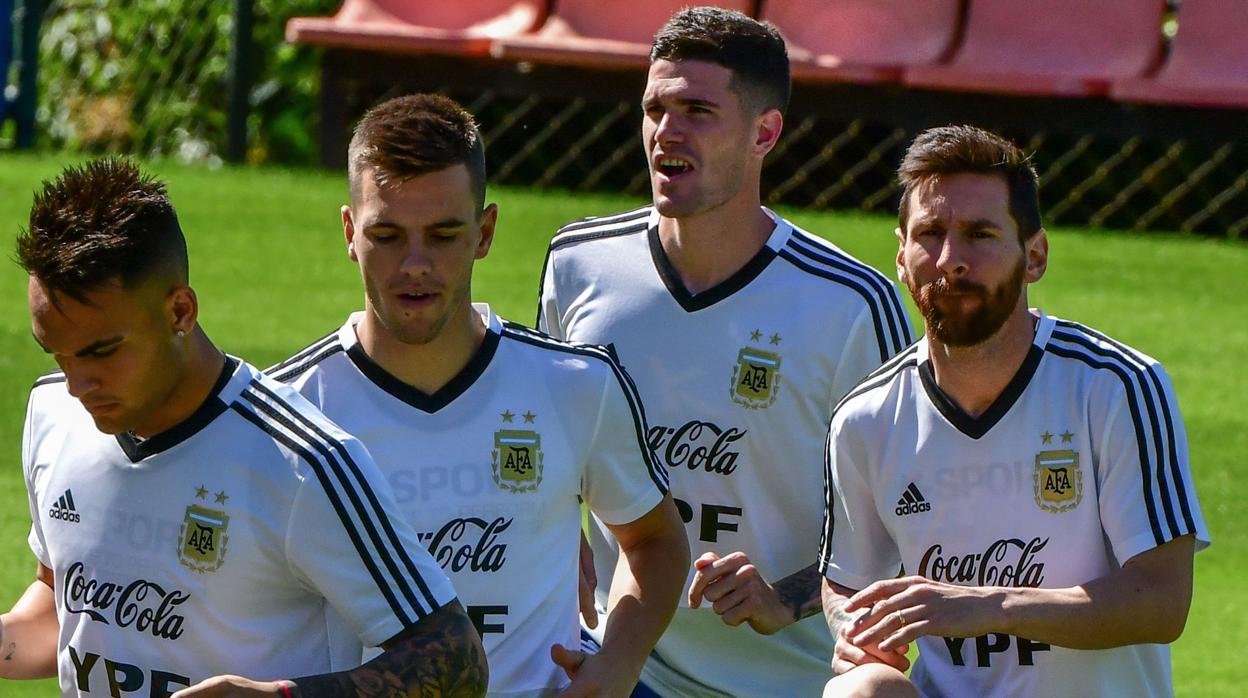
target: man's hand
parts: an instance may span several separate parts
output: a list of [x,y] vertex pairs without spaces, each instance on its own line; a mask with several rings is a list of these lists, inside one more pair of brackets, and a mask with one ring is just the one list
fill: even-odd
[[563,669],[573,682],[558,695],[567,698],[578,698],[582,696],[628,696],[636,685],[639,678],[639,673],[626,671],[621,664],[599,654],[589,654],[580,650],[572,650],[555,643],[550,650],[551,660]]
[[832,663],[833,674],[840,675],[855,667],[867,664],[884,664],[904,673],[909,668],[910,664],[907,654],[909,648],[906,644],[892,651],[881,650],[877,644],[862,646],[855,645],[852,637],[856,631],[847,623],[838,628]]
[[894,651],[923,635],[939,635],[951,637],[974,637],[1004,626],[1001,608],[1005,590],[995,587],[969,587],[937,582],[919,576],[909,576],[874,583],[853,595],[845,607],[846,612],[869,608],[857,621],[852,631],[852,644],[860,648],[878,644],[879,651]]
[[820,575],[814,565],[789,575],[773,584],[768,583],[758,572],[745,553],[735,552],[721,558],[714,553],[706,553],[694,562],[695,576],[689,592],[688,600],[691,607],[698,608],[703,598],[711,602],[713,610],[718,613],[726,624],[734,626],[746,621],[755,632],[769,635],[820,610]]
[[267,696],[281,696],[280,682],[275,681],[265,682],[254,681],[243,677],[231,675],[223,675],[207,679],[193,686],[180,690],[173,694],[172,698],[257,698]]
[[598,624],[598,617],[596,609],[595,592],[597,585],[597,579],[594,564],[594,555],[582,530],[580,538],[580,548],[578,586],[578,597],[581,615],[588,628],[595,629]]

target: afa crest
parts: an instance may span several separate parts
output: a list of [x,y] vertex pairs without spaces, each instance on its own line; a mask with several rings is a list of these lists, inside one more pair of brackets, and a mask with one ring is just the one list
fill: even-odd
[[230,517],[223,511],[192,504],[186,507],[183,522],[180,529],[179,561],[188,568],[201,573],[213,572],[221,567],[225,558],[228,539],[226,532]]
[[533,430],[503,429],[494,433],[494,448],[492,454],[492,476],[496,485],[503,489],[516,493],[535,491],[542,480],[543,470],[543,457],[540,434]]
[[[734,367],[730,392],[731,398],[736,404],[753,409],[766,409],[775,403],[779,391],[781,358],[779,354],[752,347],[741,348]],[[778,346],[782,338],[777,334],[772,334],[769,339],[770,344]],[[761,340],[762,333],[755,329],[750,336],[752,341],[756,342]]]
[[1040,451],[1036,456],[1033,477],[1035,501],[1041,509],[1056,513],[1067,511],[1078,506],[1082,498],[1082,472],[1080,467],[1078,451],[1073,450]]

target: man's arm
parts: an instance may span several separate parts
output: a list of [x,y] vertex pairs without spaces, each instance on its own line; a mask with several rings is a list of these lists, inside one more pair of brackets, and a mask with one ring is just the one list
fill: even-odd
[[619,543],[621,553],[611,587],[608,620],[601,649],[597,654],[588,656],[557,645],[551,648],[552,658],[574,679],[562,696],[596,695],[628,695],[636,684],[646,658],[669,623],[674,612],[689,564],[689,548],[683,525],[671,497],[667,496],[649,512],[629,524],[607,525]]
[[723,557],[708,552],[695,561],[695,576],[688,595],[690,606],[697,609],[704,597],[727,625],[736,626],[744,622],[757,632],[769,635],[797,621],[815,614],[821,609],[820,575],[815,564],[787,576],[774,584],[767,583],[745,553],[738,551]]
[[253,696],[277,696],[299,698],[350,698],[412,696],[427,698],[484,696],[488,683],[488,670],[484,651],[477,633],[459,602],[452,601],[423,619],[383,645],[385,651],[368,663],[351,670],[279,681],[259,682],[236,676],[218,676],[174,694],[173,698],[229,698]]
[[881,649],[889,650],[926,634],[968,638],[995,631],[1072,649],[1102,649],[1142,643],[1169,643],[1181,636],[1191,602],[1194,546],[1194,536],[1187,534],[1131,558],[1119,570],[1078,586],[1054,589],[999,587],[960,587],[913,576],[874,583],[852,597],[845,610],[871,609],[861,620],[852,643],[858,646],[878,642]]
[[835,641],[832,663],[833,674],[839,676],[858,666],[869,664],[884,664],[904,673],[911,665],[907,656],[908,644],[890,652],[881,650],[876,642],[860,647],[851,641],[861,613],[856,616],[845,609],[849,599],[857,592],[825,578],[822,583],[822,605],[826,621]]
[[57,675],[57,638],[59,629],[53,589],[53,572],[40,563],[37,573],[37,580],[31,584],[9,612],[0,616],[0,678],[11,679],[33,679],[53,677]]

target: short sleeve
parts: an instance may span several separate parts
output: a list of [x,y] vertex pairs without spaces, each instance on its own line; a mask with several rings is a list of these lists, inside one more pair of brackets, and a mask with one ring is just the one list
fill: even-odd
[[828,405],[828,416],[842,398],[846,395],[865,377],[883,363],[880,340],[874,327],[869,308],[865,306],[847,333],[833,377]]
[[825,495],[824,528],[818,562],[820,571],[828,580],[857,591],[878,580],[893,577],[901,566],[900,551],[880,518],[866,473],[869,467],[865,452],[851,426],[834,419],[825,451]]
[[1211,540],[1197,499],[1190,466],[1186,433],[1169,377],[1160,364],[1151,362],[1137,366],[1138,370],[1113,377],[1102,375],[1107,387],[1094,408],[1094,429],[1100,421],[1099,434],[1094,434],[1098,503],[1102,524],[1117,561],[1120,565],[1136,555],[1183,535],[1195,534],[1197,551],[1207,546]]
[[539,301],[536,322],[536,326],[538,330],[552,337],[559,339],[566,339],[566,334],[562,325],[561,317],[556,294],[554,263],[555,254],[553,248],[547,253],[542,272],[539,291]]
[[351,437],[336,441],[312,467],[313,473],[303,479],[294,500],[286,535],[287,557],[296,575],[323,596],[367,647],[380,645],[456,598],[451,583],[426,551],[400,513],[389,487],[363,446]]
[[34,555],[44,567],[52,568],[40,519],[34,468],[34,397],[32,393],[28,406],[23,430],[22,451],[23,474],[28,497],[28,502],[32,524],[28,539],[28,543]]
[[589,449],[585,473],[582,483],[582,496],[589,509],[606,523],[614,525],[629,523],[640,518],[660,503],[668,490],[667,473],[652,455],[645,438],[647,429],[642,404],[629,376],[619,364],[612,360],[606,360],[607,369],[597,419]]

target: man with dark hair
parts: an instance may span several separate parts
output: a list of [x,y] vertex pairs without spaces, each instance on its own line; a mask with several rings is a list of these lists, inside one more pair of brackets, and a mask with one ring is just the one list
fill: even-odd
[[[672,616],[688,561],[688,545],[662,469],[645,446],[644,414],[631,382],[608,349],[561,342],[500,318],[487,305],[471,303],[472,266],[490,250],[498,212],[494,204],[485,205],[483,143],[469,114],[451,100],[425,94],[392,99],[370,110],[357,126],[349,151],[351,201],[340,210],[348,255],[358,264],[366,292],[363,311],[351,315],[343,326],[272,370],[363,441],[394,486],[403,513],[454,582],[482,636],[491,667],[489,693],[508,696],[565,695],[627,695],[637,681],[644,660]],[[578,647],[577,599],[580,501],[610,526],[624,553],[615,602],[619,610],[599,656],[585,659]]]
[[[33,521],[29,542],[39,562],[37,579],[0,622],[0,676],[10,679],[59,675],[62,695],[241,696],[378,696],[419,689],[429,695],[481,695],[488,673],[479,641],[449,582],[397,517],[393,496],[365,450],[293,391],[216,348],[198,323],[198,298],[189,285],[186,243],[163,183],[145,176],[129,161],[109,158],[66,170],[36,193],[29,229],[17,238],[18,259],[30,276],[28,294],[34,338],[62,370],[39,379],[32,391],[23,440],[23,464]],[[332,656],[326,609],[333,607],[364,642],[386,648],[376,660],[355,670],[333,673],[342,657]],[[109,535],[117,522],[155,532],[150,536]]]
[[[817,694],[830,676],[831,634],[818,618],[820,580],[809,547],[820,531],[822,443],[834,403],[860,378],[910,342],[909,327],[897,293],[887,278],[825,241],[799,229],[761,205],[760,182],[763,161],[780,136],[790,86],[786,45],[774,28],[736,12],[700,6],[678,12],[656,35],[642,106],[642,137],[651,176],[653,207],[569,224],[553,238],[543,276],[538,323],[553,335],[577,341],[614,344],[637,383],[652,420],[648,443],[671,472],[673,493],[697,557],[686,579],[687,598],[645,666],[644,684],[664,695],[767,696]],[[590,527],[601,603],[606,604],[616,557],[613,539],[595,520]],[[617,611],[607,606],[609,631]]]
[[1210,542],[1192,483],[1184,429],[1168,375],[1157,361],[1090,328],[1028,309],[1026,285],[1040,281],[1048,266],[1048,239],[1040,224],[1035,171],[1016,147],[996,135],[971,127],[944,127],[923,132],[912,143],[899,170],[905,194],[899,228],[898,272],[924,316],[926,336],[867,378],[837,406],[828,437],[826,525],[819,562],[825,580],[825,613],[839,625],[830,695],[862,673],[905,670],[905,645],[917,640],[921,656],[910,677],[923,695],[1016,695],[1143,696],[1172,694],[1168,644],[1182,633],[1192,594],[1193,553]]

